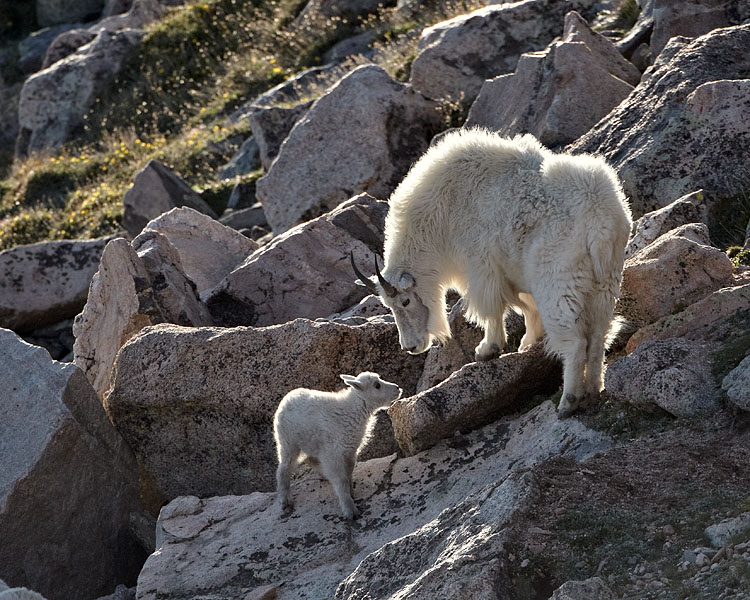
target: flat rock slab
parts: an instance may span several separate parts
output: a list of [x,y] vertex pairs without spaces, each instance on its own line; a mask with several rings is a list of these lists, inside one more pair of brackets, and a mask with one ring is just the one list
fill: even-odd
[[138,600],[197,597],[236,597],[275,585],[277,600],[351,598],[496,598],[506,584],[504,566],[508,524],[536,492],[536,484],[527,474],[512,473],[559,454],[582,460],[612,446],[608,437],[587,429],[577,420],[558,421],[553,403],[546,402],[517,420],[492,424],[467,436],[454,437],[412,457],[398,458],[394,455],[357,464],[354,474],[354,497],[363,515],[353,525],[338,517],[336,498],[329,484],[313,472],[292,482],[295,511],[282,519],[273,506],[273,494],[266,493],[205,499],[182,496],[163,508],[157,528],[158,551],[149,558],[138,580]]
[[272,431],[273,414],[285,393],[300,386],[324,390],[341,389],[339,373],[355,374],[367,370],[376,371],[385,379],[396,382],[408,393],[413,392],[425,358],[409,356],[400,351],[396,325],[375,319],[365,325],[353,326],[299,319],[279,326],[260,328],[187,328],[165,325],[146,328],[122,347],[117,357],[111,391],[104,402],[108,415],[137,454],[160,491],[169,499],[184,494],[200,495],[232,494],[274,489],[277,459]]
[[119,583],[135,580],[145,555],[128,531],[129,514],[141,508],[135,458],[107,418],[93,389],[80,369],[73,365],[53,361],[45,350],[25,343],[11,331],[0,329],[0,378],[4,390],[0,400],[0,576],[10,585],[28,587],[41,593],[50,600],[67,600],[71,598],[94,598],[109,592]]
[[465,433],[488,423],[504,412],[512,412],[521,402],[530,400],[535,395],[553,393],[561,383],[561,363],[545,353],[541,344],[537,344],[527,352],[505,354],[491,361],[467,364],[441,383],[410,398],[396,401],[389,410],[397,441],[402,450],[409,456],[433,445],[441,439],[450,437],[457,432]]
[[101,255],[106,244],[112,238],[108,237],[93,240],[40,242],[36,244],[20,246],[0,252],[0,326],[22,332],[28,332],[75,316],[83,307],[93,275],[97,270]]

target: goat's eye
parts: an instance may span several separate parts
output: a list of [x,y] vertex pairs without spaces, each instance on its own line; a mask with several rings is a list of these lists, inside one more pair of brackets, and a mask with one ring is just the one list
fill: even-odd
[[404,307],[408,306],[410,302],[410,300],[409,298],[405,298],[407,299],[403,300],[402,305]]
[[374,386],[376,389],[380,389],[381,386],[379,382],[376,382],[374,385]]

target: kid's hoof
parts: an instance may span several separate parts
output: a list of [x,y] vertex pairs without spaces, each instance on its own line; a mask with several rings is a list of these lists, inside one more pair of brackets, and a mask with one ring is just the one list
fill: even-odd
[[571,394],[567,394],[560,402],[558,409],[558,419],[565,419],[571,416],[575,412],[578,407],[578,400],[575,396]]
[[478,347],[475,350],[475,361],[480,362],[488,361],[498,357],[500,354],[500,349],[498,345],[494,343],[486,349]]

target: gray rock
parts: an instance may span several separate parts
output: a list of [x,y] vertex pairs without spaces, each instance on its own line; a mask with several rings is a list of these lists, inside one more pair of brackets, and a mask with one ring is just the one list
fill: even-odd
[[623,103],[567,149],[574,153],[592,152],[604,155],[618,171],[635,216],[663,207],[674,199],[698,189],[703,189],[720,197],[734,196],[750,175],[747,164],[740,158],[750,143],[750,121],[742,117],[750,108],[750,81],[745,78],[750,70],[750,54],[744,51],[750,44],[750,24],[716,30],[692,41],[674,37],[637,87]]
[[313,104],[306,116],[293,128],[266,176],[257,181],[257,197],[263,205],[269,223],[275,235],[319,215],[358,193],[366,192],[378,197],[387,197],[405,175],[412,163],[428,146],[429,139],[438,131],[440,118],[436,104],[426,100],[409,86],[396,82],[380,67],[368,65],[357,68],[342,79]]
[[267,228],[268,224],[261,204],[257,203],[252,206],[245,208],[235,210],[231,209],[226,210],[219,219],[219,222],[236,230],[247,229],[251,229],[255,227]]
[[355,19],[360,16],[376,12],[378,8],[388,3],[381,0],[309,0],[295,21],[301,25],[309,24],[314,27],[332,18]]
[[26,74],[33,73],[41,68],[47,50],[60,34],[69,30],[80,27],[80,25],[64,24],[46,28],[36,31],[32,33],[18,44],[19,57],[18,60],[18,67]]
[[550,600],[616,600],[616,597],[600,577],[594,577],[581,581],[571,581],[567,582],[555,590]]
[[662,236],[626,260],[623,274],[622,293],[617,310],[633,324],[639,327],[681,310],[707,296],[716,290],[730,284],[732,280],[732,264],[726,254],[710,245],[707,226],[695,223],[682,226]]
[[104,247],[111,237],[92,240],[40,242],[36,244],[21,246],[0,252],[0,326],[22,332],[29,332],[75,316],[85,304],[89,285],[96,270]]
[[248,493],[254,490],[272,490],[275,486],[276,455],[272,432],[272,417],[284,393],[301,385],[322,390],[341,389],[338,374],[374,370],[412,394],[424,358],[405,356],[399,349],[396,325],[376,321],[356,327],[299,319],[279,326],[262,328],[183,328],[168,324],[145,329],[122,347],[117,356],[111,391],[103,402],[111,419],[133,448],[160,492],[170,499],[182,494],[208,495]]
[[236,268],[211,292],[206,301],[217,323],[227,326],[240,325],[262,326],[286,322],[296,318],[312,318],[325,317],[350,307],[366,295],[365,288],[356,285],[349,255],[352,251],[361,260],[368,259],[382,247],[382,234],[388,204],[363,194],[344,203],[335,210],[276,237]]
[[368,318],[375,317],[379,317],[385,321],[390,322],[395,322],[389,309],[383,305],[378,296],[370,295],[362,299],[359,303],[344,311],[329,316],[325,319],[346,324],[354,325],[366,323]]
[[328,82],[338,70],[334,65],[324,65],[319,67],[314,67],[300,72],[248,102],[244,104],[230,115],[230,119],[235,122],[247,118],[259,108],[283,105],[292,105],[308,101],[321,87],[325,89],[330,85]]
[[334,62],[339,62],[349,57],[354,56],[370,58],[376,53],[372,45],[378,38],[378,30],[373,28],[345,39],[337,43],[329,50],[324,54],[323,59],[325,63]]
[[730,372],[722,381],[722,388],[726,391],[728,399],[736,406],[741,409],[746,411],[750,411],[750,355],[741,361],[739,365]]
[[444,441],[416,456],[403,458],[392,456],[356,464],[354,474],[354,498],[363,514],[353,526],[338,517],[335,496],[329,484],[314,473],[296,479],[291,486],[296,508],[290,517],[282,517],[272,508],[273,494],[256,493],[248,496],[203,499],[182,496],[163,508],[158,525],[159,551],[149,558],[139,578],[138,598],[211,596],[240,597],[244,590],[277,585],[277,600],[348,598],[499,598],[507,592],[505,543],[518,510],[535,499],[538,487],[531,474],[514,473],[558,454],[583,459],[612,445],[604,435],[587,429],[577,420],[558,421],[553,404],[547,402],[518,420],[492,424],[474,433]]
[[418,53],[411,66],[410,84],[425,96],[436,99],[445,98],[469,104],[474,100],[485,80],[503,74],[513,72],[522,53],[543,49],[562,32],[563,16],[572,9],[581,10],[586,17],[595,0],[526,0],[521,2],[488,6],[425,29],[419,41]]
[[100,15],[104,5],[104,0],[36,0],[36,17],[39,24],[43,27],[61,24],[78,22],[90,20]]
[[465,126],[483,126],[508,137],[522,133],[532,133],[545,145],[554,147],[570,143],[588,130],[623,100],[634,88],[622,78],[637,82],[639,75],[635,67],[623,59],[608,40],[592,32],[576,12],[566,15],[564,40],[552,44],[543,51],[523,54],[518,61],[515,73],[500,76],[485,82],[468,115]]
[[76,28],[69,28],[65,31],[59,34],[49,45],[42,57],[41,63],[41,67],[45,69],[62,59],[68,57],[82,47],[95,39],[97,34],[86,28],[78,27]]
[[53,68],[46,69],[29,77],[23,86],[19,103],[19,119],[20,131],[16,149],[16,156],[22,156],[48,148],[55,149],[71,138],[82,124],[83,115],[92,107],[97,95],[119,70],[123,61],[141,42],[143,31],[125,30],[120,32],[101,31],[95,39],[64,59],[57,62]]
[[136,461],[126,444],[112,426],[85,376],[75,365],[54,362],[44,350],[25,343],[9,330],[0,330],[0,378],[4,386],[0,424],[0,454],[3,466],[0,473],[0,571],[7,581],[36,590],[51,600],[98,597],[122,581],[134,581],[145,556],[127,531],[128,515],[140,508]]
[[706,528],[704,533],[711,543],[712,547],[719,549],[732,542],[735,537],[750,535],[750,512],[745,512],[736,517],[726,519],[717,524],[712,525]]
[[115,239],[105,247],[98,270],[92,280],[86,305],[74,321],[73,332],[76,339],[74,345],[74,361],[84,372],[99,396],[103,397],[110,385],[110,376],[115,357],[121,346],[144,327],[157,323],[169,322],[197,326],[211,324],[211,316],[198,297],[194,284],[184,275],[178,253],[165,237],[152,231],[140,238],[138,251],[124,238]]
[[[683,337],[689,340],[704,342],[708,340],[722,343],[731,342],[736,335],[741,335],[750,325],[748,321],[747,308],[750,304],[750,284],[721,288],[676,314],[667,316],[652,324],[638,330],[628,341],[626,348],[627,353],[633,352],[640,344],[650,340],[663,340],[676,337]],[[743,358],[739,357],[737,363]]]
[[727,3],[720,0],[654,0],[652,14],[654,25],[650,41],[651,50],[655,56],[661,52],[671,38],[676,36],[695,37],[708,33],[712,30],[741,22],[737,9],[733,5],[739,3]]
[[238,176],[247,174],[260,168],[261,164],[260,159],[259,148],[255,138],[251,136],[246,139],[228,163],[218,170],[218,176],[220,180],[230,179]]
[[536,395],[549,395],[556,391],[561,382],[561,366],[558,360],[547,356],[540,343],[525,352],[505,354],[491,361],[467,364],[435,387],[393,403],[389,411],[399,446],[409,456],[433,445],[439,440],[453,436],[458,431],[464,433],[474,430],[496,419],[503,414],[518,410],[521,402],[528,401]]
[[26,588],[7,588],[7,585],[4,590],[1,586],[0,589],[0,600],[46,600],[43,596],[33,591]]
[[124,208],[123,225],[132,237],[137,236],[149,221],[176,207],[186,206],[214,218],[218,218],[214,212],[197,193],[165,166],[156,160],[150,160],[148,164],[138,173],[131,188],[126,192],[123,201]]
[[179,256],[180,269],[195,285],[199,297],[205,299],[210,291],[224,279],[236,267],[241,264],[258,248],[258,244],[229,227],[189,207],[173,208],[148,223],[141,234],[133,240],[133,246],[140,253],[140,240],[151,231],[164,235]]
[[634,234],[627,246],[625,252],[626,259],[631,257],[663,235],[681,226],[693,223],[704,223],[708,225],[708,202],[704,190],[699,190],[681,197],[663,208],[648,213],[644,215],[634,223]]
[[267,172],[278,154],[282,144],[296,123],[306,115],[313,101],[309,101],[290,107],[276,107],[260,108],[251,114],[248,118],[254,138],[259,148],[260,159],[263,169]]
[[[451,309],[448,318],[451,328],[452,337],[442,344],[431,347],[426,354],[425,367],[417,387],[418,392],[424,391],[437,385],[463,366],[474,361],[474,351],[483,336],[482,329],[468,322],[464,316],[464,307],[463,300],[459,300]],[[516,349],[525,329],[524,318],[511,310],[506,316],[506,330],[509,341],[505,350]]]
[[705,344],[681,339],[666,339],[644,342],[631,354],[609,365],[605,375],[605,388],[610,395],[622,401],[639,406],[655,405],[678,417],[692,417],[712,414],[718,410],[717,399],[720,391],[713,378],[711,348]]
[[[233,188],[227,203],[227,210],[240,209],[248,208],[256,205],[263,207],[256,200],[255,191],[256,193],[256,179],[249,179],[251,180],[237,182]],[[221,215],[223,216],[227,214],[226,211]]]

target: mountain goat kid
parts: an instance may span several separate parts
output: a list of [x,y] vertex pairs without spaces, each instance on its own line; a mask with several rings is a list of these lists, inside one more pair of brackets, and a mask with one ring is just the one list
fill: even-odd
[[348,387],[336,392],[325,392],[302,388],[291,390],[281,401],[274,417],[274,434],[279,462],[277,473],[277,502],[283,511],[292,509],[289,491],[291,469],[296,465],[302,453],[319,462],[321,473],[333,484],[343,515],[350,520],[359,515],[352,498],[352,474],[358,449],[368,437],[373,413],[379,408],[388,406],[401,395],[402,390],[395,384],[382,380],[377,373],[363,372],[356,377],[342,374],[341,378]]
[[446,290],[454,289],[464,296],[468,318],[484,329],[484,337],[474,351],[476,360],[487,360],[499,355],[506,343],[504,316],[510,307],[523,313],[527,327],[519,350],[525,350],[546,333],[546,350],[563,358],[564,388],[558,414],[561,418],[571,415],[585,396],[597,398],[602,388],[602,371],[606,337],[611,325],[615,301],[619,294],[626,245],[631,227],[631,213],[615,173],[603,159],[588,155],[553,154],[529,134],[508,139],[480,128],[450,132],[418,160],[390,198],[385,228],[384,267],[382,274],[375,261],[376,276],[365,278],[351,261],[357,277],[393,311],[402,348],[415,355],[428,350],[433,340],[450,338],[445,301]]

